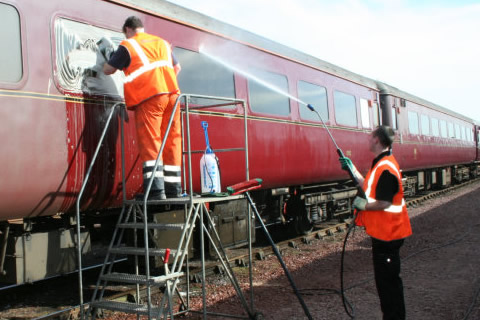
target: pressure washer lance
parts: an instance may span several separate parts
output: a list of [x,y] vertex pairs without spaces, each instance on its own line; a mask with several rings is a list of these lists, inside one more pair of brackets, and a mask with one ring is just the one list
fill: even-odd
[[[351,318],[355,318],[355,312],[353,307],[348,300],[345,295],[344,284],[344,276],[343,278],[344,270],[344,257],[346,248],[346,244],[349,236],[352,231],[356,227],[355,218],[354,221],[349,227],[346,235],[344,240],[341,257],[340,282],[341,280],[341,293],[343,305],[346,312]],[[344,154],[337,144],[321,116],[315,109],[312,104],[306,104],[307,108],[316,113],[328,133],[336,148],[339,157],[345,157]],[[358,195],[366,200],[366,195],[363,189],[358,180],[354,174],[352,169],[348,166],[348,173],[350,177],[355,184],[357,188]],[[358,216],[358,211],[355,212],[355,217]]]
[[255,214],[257,219],[260,223],[263,230],[268,240],[272,247],[273,251],[277,257],[297,297],[302,307],[307,318],[311,320],[313,319],[301,295],[298,290],[292,277],[285,264],[277,247],[271,237],[253,201],[252,200],[248,191],[260,188],[263,180],[259,178],[256,178],[227,187],[227,191],[230,195],[234,195],[238,194],[245,193],[246,196],[251,207]]
[[[326,130],[336,148],[337,153],[341,158],[345,158],[345,156],[343,152],[337,144],[330,131],[323,120],[321,116],[315,109],[312,104],[306,104],[307,108],[316,113]],[[350,177],[357,187],[358,192],[360,196],[366,199],[366,196],[358,180],[349,166],[348,168],[348,173]]]

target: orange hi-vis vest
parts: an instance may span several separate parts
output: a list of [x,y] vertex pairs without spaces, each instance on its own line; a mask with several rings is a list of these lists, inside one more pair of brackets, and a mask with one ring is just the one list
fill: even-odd
[[411,235],[412,231],[404,197],[401,174],[398,163],[392,155],[387,155],[379,160],[368,173],[365,179],[363,188],[364,188],[368,203],[376,201],[376,190],[379,179],[382,173],[386,170],[395,176],[399,183],[399,190],[394,196],[391,206],[381,211],[371,211],[367,210],[359,212],[355,223],[360,226],[364,226],[368,235],[379,240],[388,241],[403,239]]
[[179,93],[179,89],[172,59],[171,47],[169,43],[159,37],[141,32],[130,38],[122,41],[120,45],[124,46],[128,50],[131,60],[129,66],[123,70],[125,75],[124,86],[124,90],[125,100],[127,107],[131,108],[152,97],[159,94]]

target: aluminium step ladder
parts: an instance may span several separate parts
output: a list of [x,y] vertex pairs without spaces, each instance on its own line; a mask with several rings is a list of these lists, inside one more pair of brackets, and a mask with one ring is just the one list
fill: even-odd
[[[87,317],[94,319],[98,309],[104,309],[118,311],[140,315],[146,315],[150,319],[173,319],[176,314],[195,311],[189,310],[188,250],[196,224],[200,229],[201,264],[202,268],[202,283],[205,284],[205,235],[210,243],[230,280],[249,318],[254,319],[251,247],[251,220],[253,216],[247,211],[248,242],[250,257],[249,267],[251,296],[249,306],[237,281],[217,232],[213,226],[215,225],[207,207],[207,203],[219,201],[242,199],[243,195],[220,197],[193,197],[191,158],[192,151],[190,143],[189,102],[191,97],[214,100],[217,104],[197,107],[196,108],[231,106],[237,104],[242,104],[244,112],[244,127],[245,147],[220,150],[214,151],[245,151],[246,177],[248,181],[248,144],[246,106],[245,101],[237,99],[181,94],[177,100],[153,170],[156,171],[175,112],[181,99],[185,99],[186,136],[182,140],[184,159],[184,185],[187,179],[185,172],[188,171],[189,196],[163,200],[147,200],[153,180],[150,180],[143,199],[125,200],[125,174],[123,139],[123,112],[122,116],[122,162],[123,204],[96,287],[87,312]],[[150,205],[178,205],[184,208],[184,223],[162,224],[148,221],[148,209]],[[109,283],[122,283],[136,286],[135,303],[104,300],[105,291]],[[177,248],[163,248],[153,240],[153,230],[179,230],[181,234]],[[128,273],[114,272],[114,264],[119,255],[133,256],[135,263],[134,272]],[[164,261],[164,272],[152,271],[150,267],[150,257],[162,257]],[[124,245],[125,233],[128,229],[133,232],[133,246]],[[160,301],[155,304],[152,300],[152,287],[162,292]],[[203,306],[203,316],[205,320],[208,313],[206,309],[206,290],[204,284],[202,288]],[[186,275],[186,293],[181,292],[179,286],[180,280]],[[140,272],[138,258],[144,256],[144,271]],[[81,316],[83,320],[83,299],[82,286],[80,282],[81,298]],[[140,296],[140,285],[146,293],[143,302]],[[143,241],[138,242],[138,232],[143,232]],[[188,156],[188,169],[185,168],[185,155]],[[173,261],[170,268],[168,263],[169,255]],[[185,151],[184,140],[187,140],[187,150]],[[79,268],[79,278],[81,283],[81,268]],[[77,216],[79,220],[79,211],[77,203]],[[101,140],[97,149],[101,146]],[[81,265],[81,257],[78,264]]]
[[[109,247],[106,258],[98,279],[96,289],[92,298],[89,315],[95,318],[96,309],[105,309],[140,315],[146,315],[150,318],[168,317],[173,318],[173,295],[177,292],[182,308],[186,309],[186,303],[177,287],[179,281],[185,274],[182,270],[183,263],[186,257],[194,225],[190,222],[195,215],[190,214],[185,223],[172,223],[168,224],[152,223],[145,219],[146,215],[141,206],[144,200],[128,200],[125,204],[126,210],[122,210]],[[135,284],[137,292],[135,303],[104,300],[104,292],[109,283]],[[176,249],[151,247],[152,230],[178,230],[182,232],[181,239]],[[134,273],[119,273],[113,271],[114,262],[118,255],[130,255],[134,257],[135,263]],[[165,272],[153,272],[149,267],[150,257],[164,257]],[[164,290],[161,303],[156,306],[152,304],[151,290],[154,286]],[[133,246],[125,246],[123,241],[127,230],[133,230]],[[148,235],[146,243],[138,244],[137,230],[141,230]],[[143,256],[145,260],[144,272],[139,272],[138,256]],[[145,302],[140,300],[140,286],[144,286],[147,292]],[[160,202],[172,204],[172,201],[148,201],[148,204],[156,204]],[[174,260],[170,271],[168,267],[168,259],[170,255]]]

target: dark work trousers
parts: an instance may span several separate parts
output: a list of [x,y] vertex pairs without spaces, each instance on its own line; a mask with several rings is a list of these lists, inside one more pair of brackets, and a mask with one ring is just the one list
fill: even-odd
[[405,240],[383,241],[372,238],[372,248],[374,269],[376,285],[381,305],[381,309],[383,313],[383,320],[398,320],[405,319],[405,308],[403,288],[403,283],[400,274],[400,264],[401,266],[399,251]]

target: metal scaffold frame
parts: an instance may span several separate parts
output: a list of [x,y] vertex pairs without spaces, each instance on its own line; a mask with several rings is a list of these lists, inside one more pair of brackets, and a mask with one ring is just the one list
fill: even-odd
[[[87,316],[95,317],[97,308],[108,309],[148,315],[149,319],[157,317],[173,318],[175,314],[195,311],[189,309],[190,284],[188,280],[188,247],[194,227],[198,221],[201,230],[200,235],[200,261],[202,269],[202,284],[206,284],[205,257],[205,243],[207,239],[215,251],[241,302],[250,319],[255,319],[253,298],[252,263],[252,221],[255,217],[251,214],[250,207],[246,210],[249,260],[250,296],[250,306],[248,303],[234,274],[219,235],[214,227],[214,223],[206,204],[212,202],[245,199],[244,195],[226,196],[212,196],[202,197],[194,195],[192,164],[192,153],[203,153],[203,151],[192,151],[191,140],[190,116],[192,111],[206,108],[242,105],[244,125],[244,146],[240,148],[216,149],[214,152],[245,151],[245,179],[249,180],[247,115],[246,102],[241,99],[185,94],[181,94],[175,103],[162,144],[153,169],[156,173],[175,112],[183,100],[185,119],[182,115],[182,130],[183,170],[184,191],[189,191],[187,196],[162,200],[148,200],[154,174],[150,179],[142,199],[126,200],[125,180],[124,119],[126,110],[121,108],[121,148],[123,205],[88,311]],[[85,317],[83,293],[82,262],[80,228],[80,200],[115,110],[122,102],[113,105],[78,197],[76,207],[80,302],[80,311],[81,319]],[[103,300],[103,294],[108,281],[133,283],[137,285],[137,303],[125,307]],[[148,205],[165,205],[183,205],[185,214],[185,223],[181,226],[150,223],[148,217]],[[151,241],[150,229],[175,229],[183,230],[177,250],[172,250],[173,262],[169,269],[168,258],[171,249],[160,249],[148,248]],[[111,271],[117,254],[131,254],[135,256],[135,274],[118,274]],[[149,256],[161,255],[165,262],[165,276],[151,275]],[[151,297],[151,287],[162,285],[165,289],[159,308],[153,307]],[[135,248],[128,248],[121,245],[124,232],[127,228],[134,229]],[[242,319],[242,316],[215,314],[207,311],[205,285],[202,285],[203,309],[202,314],[205,319],[210,314]],[[177,286],[181,277],[187,275],[187,302],[184,301]],[[176,292],[181,301],[182,311],[174,313],[172,297]],[[143,229],[143,248],[137,248],[136,229]],[[146,305],[140,304],[139,284],[145,285],[146,297]],[[145,255],[144,275],[139,274],[138,255]],[[214,101],[214,104],[191,106],[192,98],[204,101]],[[182,271],[185,263],[187,272]],[[143,222],[137,223],[138,216]],[[184,163],[188,162],[188,170]],[[188,180],[188,190],[185,189]]]

